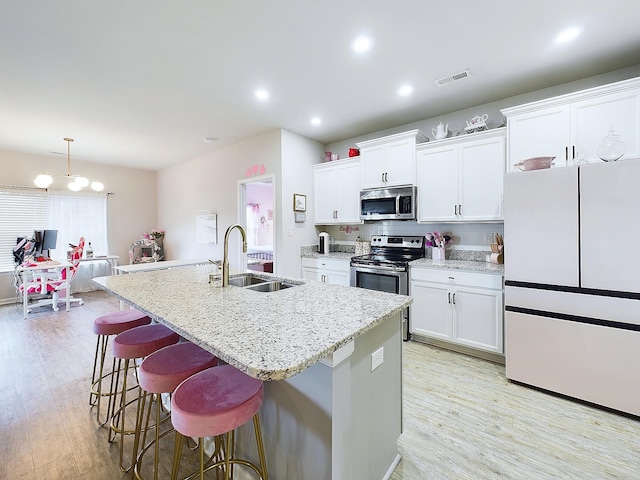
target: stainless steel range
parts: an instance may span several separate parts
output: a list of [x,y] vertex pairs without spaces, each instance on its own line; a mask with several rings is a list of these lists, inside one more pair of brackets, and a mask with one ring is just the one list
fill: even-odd
[[[373,235],[371,239],[371,254],[351,257],[350,285],[363,288],[404,295],[409,295],[409,262],[425,257],[425,238],[418,236],[401,236]],[[403,314],[403,337],[405,341],[410,339],[409,326],[410,311],[408,307]]]

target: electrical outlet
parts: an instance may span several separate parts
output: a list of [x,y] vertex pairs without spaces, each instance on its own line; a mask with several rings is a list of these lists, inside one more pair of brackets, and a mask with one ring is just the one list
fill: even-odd
[[373,371],[377,368],[383,363],[384,359],[384,347],[380,347],[380,348],[371,354],[371,371]]
[[484,233],[484,239],[485,243],[495,243],[495,238],[493,233]]

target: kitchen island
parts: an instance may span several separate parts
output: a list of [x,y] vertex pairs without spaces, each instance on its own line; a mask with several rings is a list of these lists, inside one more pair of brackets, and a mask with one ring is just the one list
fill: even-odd
[[[246,373],[265,382],[265,398],[261,411],[269,474],[271,479],[377,479],[388,478],[398,460],[397,441],[401,431],[402,407],[401,371],[401,311],[411,303],[410,297],[302,280],[286,279],[294,287],[268,293],[233,286],[222,288],[217,277],[210,283],[209,274],[219,275],[217,267],[210,264],[120,276],[103,277],[93,280],[102,288]],[[372,370],[372,355],[383,362]],[[274,275],[252,272],[261,277],[278,280]]]

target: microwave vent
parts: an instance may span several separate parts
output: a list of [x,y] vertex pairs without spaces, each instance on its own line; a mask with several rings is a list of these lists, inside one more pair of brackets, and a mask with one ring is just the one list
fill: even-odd
[[442,86],[468,77],[471,76],[470,68],[465,70],[445,77],[440,78],[436,80],[436,86]]

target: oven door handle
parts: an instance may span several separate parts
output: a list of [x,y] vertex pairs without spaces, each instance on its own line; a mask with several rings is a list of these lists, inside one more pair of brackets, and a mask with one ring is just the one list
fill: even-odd
[[374,273],[381,270],[401,273],[407,270],[403,267],[398,267],[390,266],[378,265],[374,267],[361,265],[351,265],[352,268],[356,269],[356,271]]

